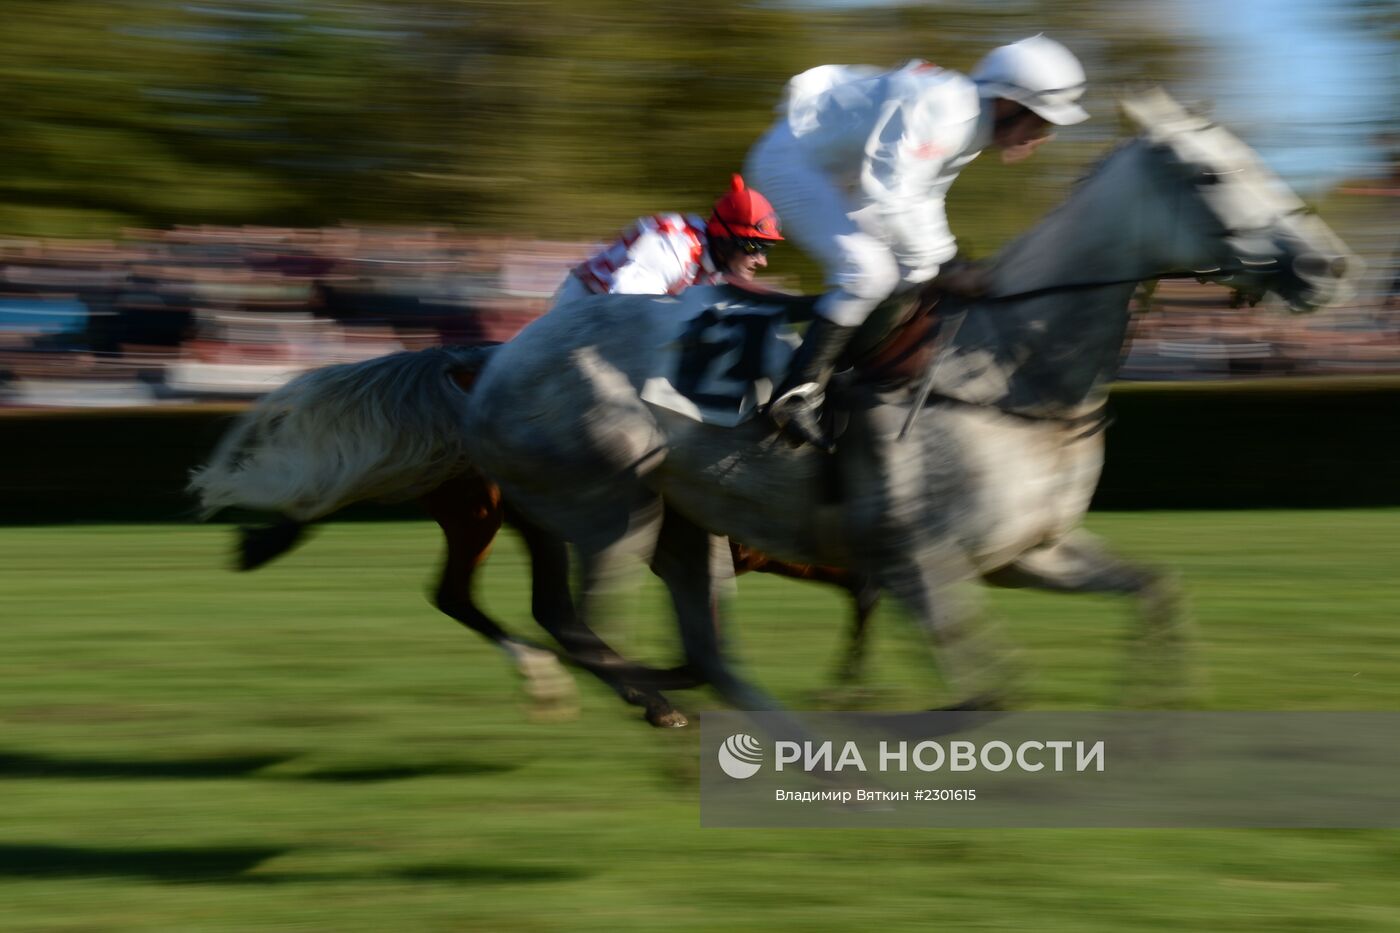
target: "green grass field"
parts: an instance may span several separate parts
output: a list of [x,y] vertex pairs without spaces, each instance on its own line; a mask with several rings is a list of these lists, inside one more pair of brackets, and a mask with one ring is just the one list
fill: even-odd
[[[431,609],[423,595],[437,562],[437,531],[428,524],[333,524],[285,561],[248,576],[226,571],[227,527],[119,526],[0,529],[4,608],[0,634],[0,931],[230,930],[425,931],[799,930],[1318,931],[1400,929],[1400,833],[1381,831],[771,831],[698,828],[696,731],[653,732],[602,688],[581,680],[582,718],[545,724],[528,720],[518,683],[498,652]],[[1089,523],[1126,553],[1177,568],[1186,580],[1197,623],[1203,706],[1218,709],[1400,709],[1400,511],[1098,514]],[[1114,708],[1130,607],[1119,599],[993,592],[988,605],[1026,650],[1031,708]],[[734,632],[752,674],[798,708],[825,685],[847,616],[842,593],[814,585],[752,575],[741,580]],[[881,609],[870,671],[879,708],[923,708],[943,698],[896,611]],[[528,631],[524,564],[513,540],[503,540],[482,581],[486,604],[518,631]],[[611,635],[645,657],[664,659],[674,650],[656,586],[649,581]],[[675,697],[689,712],[715,701],[701,692]]]

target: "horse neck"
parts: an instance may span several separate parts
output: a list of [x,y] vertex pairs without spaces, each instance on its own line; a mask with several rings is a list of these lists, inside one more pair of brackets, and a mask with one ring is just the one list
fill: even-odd
[[1168,241],[1177,227],[1166,193],[1151,174],[1151,149],[1141,140],[1134,140],[1108,155],[1096,170],[1077,184],[1066,201],[1002,250],[997,259],[998,293],[1012,295],[1079,282],[1103,282],[1150,278],[1165,271],[1164,258],[1174,251]]
[[1136,141],[1118,150],[1078,186],[1066,202],[1006,248],[997,260],[999,294],[1012,296],[1071,284],[1108,283],[971,305],[935,384],[939,394],[1037,417],[1072,417],[1096,406],[1117,369],[1128,324],[1130,299],[1137,280],[1155,275],[1175,227],[1159,185],[1154,184],[1148,171],[1146,147]]

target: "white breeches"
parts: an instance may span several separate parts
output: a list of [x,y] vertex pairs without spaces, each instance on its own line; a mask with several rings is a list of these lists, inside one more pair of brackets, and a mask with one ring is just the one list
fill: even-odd
[[878,238],[861,230],[852,218],[856,208],[825,172],[807,162],[787,127],[780,123],[761,138],[750,151],[745,168],[746,182],[770,201],[780,220],[783,232],[822,264],[828,289],[816,306],[815,312],[842,326],[856,326],[864,322],[874,308],[898,288],[901,281],[901,270],[890,248]]

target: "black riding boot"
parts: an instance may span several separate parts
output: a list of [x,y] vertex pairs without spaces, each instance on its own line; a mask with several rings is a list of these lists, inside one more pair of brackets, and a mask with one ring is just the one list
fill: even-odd
[[810,443],[828,452],[834,449],[833,439],[822,429],[820,418],[825,389],[835,369],[836,361],[849,344],[857,328],[838,325],[822,317],[816,317],[808,327],[802,343],[792,358],[787,375],[767,408],[767,415],[787,437],[800,443]]

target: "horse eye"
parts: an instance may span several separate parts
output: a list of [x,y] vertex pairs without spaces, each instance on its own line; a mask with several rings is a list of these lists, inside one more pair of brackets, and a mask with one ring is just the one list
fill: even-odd
[[1199,172],[1192,181],[1198,186],[1208,186],[1218,184],[1221,176],[1217,173],[1207,172]]

